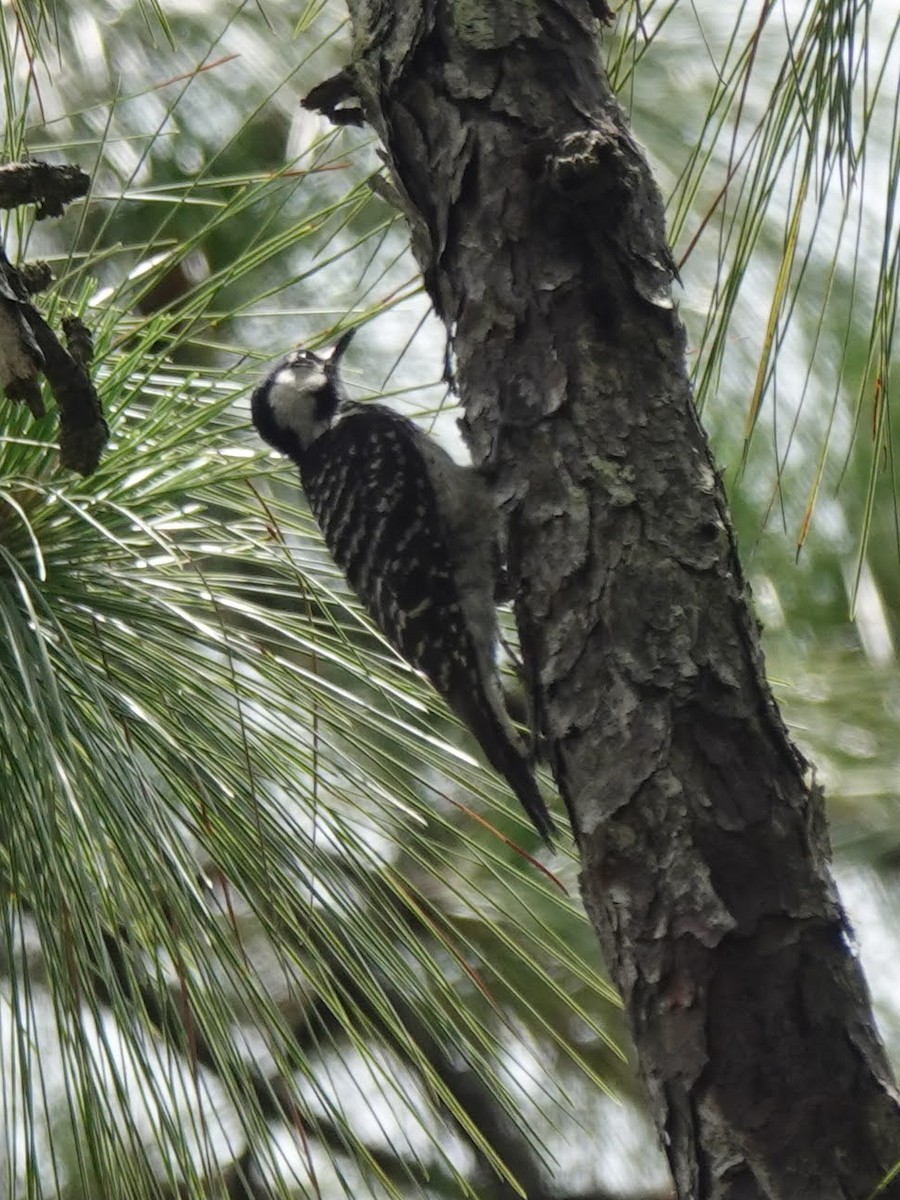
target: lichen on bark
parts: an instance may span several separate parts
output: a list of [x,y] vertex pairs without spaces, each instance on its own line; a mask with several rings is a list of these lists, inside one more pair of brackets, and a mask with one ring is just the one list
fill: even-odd
[[900,1109],[848,928],[829,870],[829,846],[822,802],[789,738],[765,678],[758,628],[733,537],[725,496],[692,402],[682,324],[670,298],[675,269],[666,243],[658,188],[599,64],[596,41],[606,5],[570,0],[541,5],[539,29],[508,38],[498,7],[420,0],[349,0],[357,53],[348,71],[367,119],[383,141],[387,168],[416,219],[413,246],[435,307],[450,335],[473,458],[487,465],[504,527],[526,671],[581,857],[583,897],[609,968],[623,995],[656,1123],[680,1197],[713,1200],[844,1200],[869,1194],[900,1154]]

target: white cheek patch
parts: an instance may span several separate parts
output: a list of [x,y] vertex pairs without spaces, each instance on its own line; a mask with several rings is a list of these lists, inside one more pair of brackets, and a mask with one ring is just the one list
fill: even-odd
[[282,366],[274,375],[269,387],[268,400],[273,418],[279,426],[296,434],[305,442],[314,421],[315,394],[323,388],[327,382],[324,370],[320,368],[299,370],[290,366]]

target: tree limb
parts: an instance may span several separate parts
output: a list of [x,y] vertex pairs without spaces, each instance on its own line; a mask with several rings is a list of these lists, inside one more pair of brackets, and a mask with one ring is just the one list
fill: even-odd
[[35,220],[61,216],[69,203],[86,195],[92,178],[77,166],[68,164],[55,165],[36,159],[24,162],[16,162],[0,165],[0,208],[7,209],[29,204],[36,204]]
[[381,137],[392,181],[416,214],[413,244],[435,307],[454,339],[459,384],[473,456],[489,466],[508,531],[508,559],[526,663],[581,856],[584,901],[628,1011],[659,1133],[683,1200],[841,1200],[868,1195],[900,1155],[900,1111],[849,930],[829,870],[829,847],[822,802],[788,736],[765,679],[758,629],[737,555],[724,494],[695,412],[684,359],[685,335],[669,294],[674,275],[657,189],[598,62],[596,5],[584,0],[473,4],[465,0],[349,0],[357,56],[349,69],[368,120]]

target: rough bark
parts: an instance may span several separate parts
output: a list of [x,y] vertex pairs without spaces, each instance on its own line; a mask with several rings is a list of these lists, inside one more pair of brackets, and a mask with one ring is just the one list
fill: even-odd
[[[63,343],[32,302],[32,297],[50,287],[53,272],[45,261],[13,266],[0,242],[0,389],[8,399],[26,404],[36,420],[45,415],[40,379],[43,374],[57,403],[59,417],[60,460],[63,466],[86,476],[96,470],[110,434],[88,368],[93,355],[92,335],[82,320],[74,315],[62,318]],[[38,160],[0,165],[0,209],[35,204],[35,221],[63,214],[68,204],[87,194],[92,178],[74,165],[52,165]]]
[[765,680],[758,631],[737,557],[723,493],[693,407],[685,366],[683,328],[669,299],[672,273],[657,190],[598,64],[599,2],[572,0],[350,0],[355,56],[325,104],[346,121],[363,114],[380,136],[431,297],[451,333],[473,454],[489,468],[508,533],[509,562],[527,666],[582,859],[583,898],[628,1011],[653,1110],[680,1198],[863,1200],[900,1155],[900,1111],[847,924],[832,881],[822,802],[789,739]]

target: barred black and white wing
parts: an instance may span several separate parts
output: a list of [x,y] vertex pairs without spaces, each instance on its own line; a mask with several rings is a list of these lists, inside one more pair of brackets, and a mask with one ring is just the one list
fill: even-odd
[[407,422],[382,406],[354,406],[310,447],[301,466],[301,478],[306,496],[334,560],[388,640],[413,665],[425,673],[441,693],[448,689],[454,657],[462,668],[467,633],[454,582],[447,543],[430,482],[407,427]]
[[493,661],[496,627],[486,514],[473,503],[480,484],[474,472],[458,466],[405,418],[380,405],[345,403],[335,422],[311,444],[300,462],[301,482],[331,554],[385,637],[409,663],[424,673],[476,737],[493,768],[505,777],[541,835],[549,842],[554,827],[505,706]]

